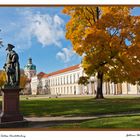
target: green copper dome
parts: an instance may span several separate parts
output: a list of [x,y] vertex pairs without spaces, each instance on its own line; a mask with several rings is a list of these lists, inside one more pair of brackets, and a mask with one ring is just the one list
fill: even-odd
[[29,58],[28,61],[27,65],[24,67],[26,71],[27,70],[35,70],[36,72],[36,66],[32,64],[32,58]]

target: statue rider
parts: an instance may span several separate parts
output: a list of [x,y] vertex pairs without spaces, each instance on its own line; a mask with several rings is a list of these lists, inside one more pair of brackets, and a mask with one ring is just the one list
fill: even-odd
[[16,47],[11,44],[8,44],[8,47],[6,49],[7,51],[7,55],[6,62],[3,68],[5,69],[7,79],[6,77],[6,86],[13,87],[19,87],[20,81],[20,70],[19,59],[18,54],[12,49]]

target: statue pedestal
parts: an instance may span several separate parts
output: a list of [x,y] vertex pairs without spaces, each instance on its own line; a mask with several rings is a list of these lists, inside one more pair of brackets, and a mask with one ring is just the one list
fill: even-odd
[[10,122],[23,121],[23,116],[20,114],[19,109],[19,93],[21,89],[17,88],[3,88],[2,91],[3,91],[2,96],[3,96],[2,107],[2,111],[0,115],[0,123]]

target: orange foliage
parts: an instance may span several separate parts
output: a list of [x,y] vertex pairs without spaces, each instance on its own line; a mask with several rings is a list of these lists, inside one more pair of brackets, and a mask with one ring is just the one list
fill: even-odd
[[4,71],[0,71],[0,87],[1,87],[5,84],[6,80],[6,75]]
[[27,76],[22,74],[20,77],[20,86],[21,88],[25,88],[26,83],[27,85],[27,80],[28,80]]
[[111,81],[116,82],[122,82],[127,81],[134,84],[138,81],[140,81],[140,16],[135,16],[131,15],[131,9],[134,7],[122,6],[103,6],[99,7],[95,6],[71,6],[67,7],[64,7],[63,12],[71,17],[69,21],[66,26],[66,38],[72,41],[73,48],[77,54],[82,55],[84,54],[82,65],[87,75],[92,75],[98,72],[102,72],[105,76],[109,77]]

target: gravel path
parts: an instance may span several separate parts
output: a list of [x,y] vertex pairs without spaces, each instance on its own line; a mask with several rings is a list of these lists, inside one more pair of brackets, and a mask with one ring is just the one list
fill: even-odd
[[81,116],[77,117],[71,117],[67,116],[69,117],[64,116],[52,117],[25,117],[26,120],[29,121],[29,126],[27,127],[31,128],[29,127],[34,128],[46,128],[55,126],[62,125],[66,123],[79,123],[89,120],[100,118],[111,117],[115,117],[134,115],[140,115],[140,112],[125,112],[127,113],[113,114],[101,115],[91,116],[79,117]]

